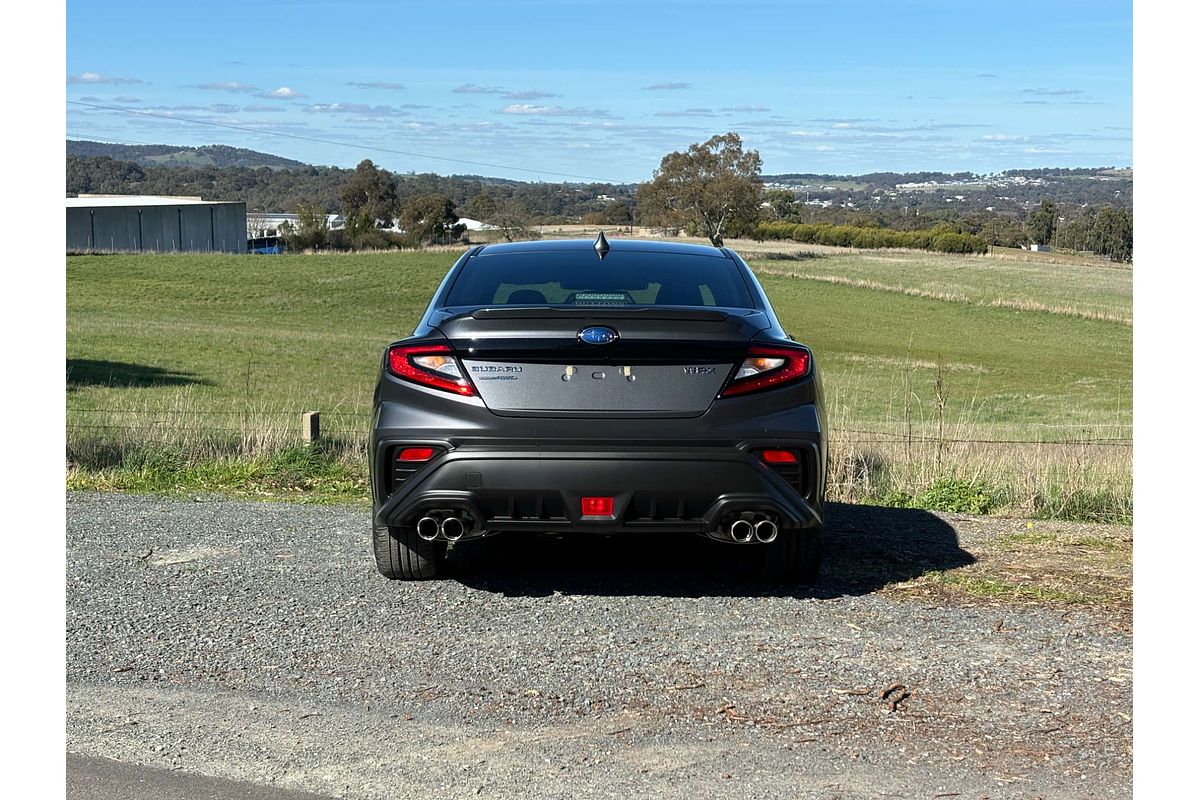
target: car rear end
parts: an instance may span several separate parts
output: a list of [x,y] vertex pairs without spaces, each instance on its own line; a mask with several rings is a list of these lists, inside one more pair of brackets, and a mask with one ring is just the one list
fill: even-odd
[[811,352],[785,336],[751,272],[728,250],[617,240],[601,258],[588,242],[557,242],[487,247],[470,252],[449,272],[415,336],[389,346],[381,369],[372,438],[372,482],[377,527],[428,544],[431,555],[446,543],[515,531],[563,533],[690,532],[733,544],[762,547],[783,552],[802,544],[809,559],[814,538],[819,549],[825,469],[825,436],[819,377]]

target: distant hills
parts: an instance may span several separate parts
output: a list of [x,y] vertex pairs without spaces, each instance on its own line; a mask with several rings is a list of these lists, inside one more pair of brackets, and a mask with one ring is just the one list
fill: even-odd
[[[1125,167],[1015,169],[986,175],[965,172],[879,172],[857,175],[794,173],[761,176],[766,189],[790,192],[801,205],[804,220],[848,224],[872,223],[900,227],[982,215],[1006,215],[1021,219],[1044,198],[1079,208],[1109,205],[1132,210],[1133,171]],[[197,195],[212,199],[245,200],[250,211],[290,211],[308,203],[331,213],[340,209],[339,191],[354,169],[315,165],[249,149],[226,146],[131,145],[67,139],[66,194],[88,193]],[[632,206],[635,184],[536,183],[473,175],[416,174],[393,172],[400,198],[437,193],[451,198],[460,209],[483,190],[515,201],[536,219],[551,222],[576,221],[585,215],[612,212],[616,221],[628,215],[617,206]]]
[[66,156],[71,157],[107,157],[148,167],[236,167],[253,168],[266,167],[276,170],[304,169],[310,167],[306,163],[249,149],[218,145],[187,147],[175,145],[131,145],[67,139],[66,144]]

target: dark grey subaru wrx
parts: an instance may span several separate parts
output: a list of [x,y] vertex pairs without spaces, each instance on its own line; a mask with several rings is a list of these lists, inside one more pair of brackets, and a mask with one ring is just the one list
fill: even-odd
[[507,531],[557,534],[692,533],[743,548],[757,548],[764,579],[811,584],[820,566],[826,472],[826,424],[819,374],[813,353],[785,333],[754,274],[737,254],[724,247],[604,238],[593,240],[550,240],[476,246],[451,266],[412,336],[387,347],[376,390],[370,446],[375,555],[379,572],[391,579],[430,579],[440,574],[449,545],[489,536],[499,548]]

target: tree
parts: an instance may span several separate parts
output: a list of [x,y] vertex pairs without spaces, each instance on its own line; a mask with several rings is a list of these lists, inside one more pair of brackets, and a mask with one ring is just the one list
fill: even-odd
[[1127,209],[1107,206],[1101,209],[1098,220],[1105,234],[1105,245],[1104,252],[1112,261],[1132,261],[1133,245],[1133,226],[1132,215]]
[[637,205],[641,222],[664,227],[685,227],[703,234],[716,246],[722,241],[722,232],[734,225],[748,225],[756,219],[758,207],[758,199],[762,186],[760,179],[761,159],[757,151],[743,151],[741,138],[735,132],[712,137],[704,143],[691,145],[686,152],[673,152],[664,157],[650,182],[639,185],[637,192]]
[[396,216],[398,204],[395,180],[390,173],[376,167],[371,160],[362,160],[342,187],[339,193],[343,215],[349,223],[353,219],[357,220],[359,228],[374,227],[376,222],[383,222],[388,226]]
[[505,240],[509,242],[532,237],[530,216],[525,206],[515,198],[499,196],[488,192],[475,195],[467,206],[468,212],[471,217],[496,227]]
[[279,233],[283,236],[288,249],[298,251],[309,249],[320,249],[329,243],[329,229],[327,217],[320,209],[311,204],[303,204],[297,207],[298,222],[295,226],[286,221],[280,226]]
[[493,194],[486,192],[481,192],[470,199],[466,205],[466,214],[471,218],[487,223],[491,223],[491,218],[496,212],[497,199]]
[[446,241],[458,238],[465,226],[456,225],[458,218],[453,200],[448,196],[440,194],[424,194],[413,197],[404,203],[399,216],[400,225],[404,229],[406,241],[412,245],[428,244],[437,241]]
[[786,189],[770,189],[763,193],[763,202],[768,203],[767,207],[762,208],[764,218],[768,219],[791,220],[800,221],[800,213],[801,207],[798,202],[794,191]]
[[1029,213],[1028,225],[1033,242],[1040,245],[1049,244],[1052,239],[1057,220],[1057,209],[1055,203],[1048,198],[1042,200],[1039,206]]

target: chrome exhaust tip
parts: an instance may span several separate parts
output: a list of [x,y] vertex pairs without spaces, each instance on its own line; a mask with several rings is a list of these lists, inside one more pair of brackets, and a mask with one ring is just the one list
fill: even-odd
[[753,540],[754,534],[754,527],[748,520],[740,519],[731,524],[729,531],[729,535],[736,541],[742,543],[747,543]]
[[775,522],[768,520],[763,520],[754,525],[754,535],[758,542],[765,543],[769,543],[775,540],[778,535],[778,527]]
[[427,541],[433,541],[437,539],[439,528],[439,523],[435,518],[427,516],[419,520],[416,527],[417,533],[420,538]]
[[441,522],[440,530],[445,539],[452,542],[461,539],[466,531],[464,523],[456,517],[451,516],[446,518]]

